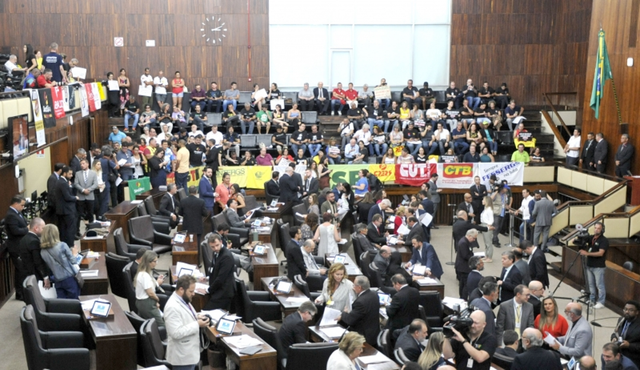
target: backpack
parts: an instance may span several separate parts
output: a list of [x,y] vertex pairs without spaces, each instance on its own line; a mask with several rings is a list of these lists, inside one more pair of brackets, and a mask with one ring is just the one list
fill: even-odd
[[382,184],[380,181],[374,174],[370,173],[367,177],[367,178],[369,185],[369,190],[372,194],[382,189]]

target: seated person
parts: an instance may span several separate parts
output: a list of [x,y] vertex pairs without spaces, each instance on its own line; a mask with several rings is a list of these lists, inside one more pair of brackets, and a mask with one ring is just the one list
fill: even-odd
[[275,163],[277,165],[282,165],[290,163],[288,162],[293,162],[294,160],[293,156],[289,154],[289,150],[288,147],[283,147],[282,150],[278,150],[279,156],[276,158]]
[[327,157],[330,164],[339,164],[342,162],[341,157],[341,152],[340,148],[337,144],[335,136],[330,138],[329,147],[328,145],[326,149],[327,151]]
[[429,83],[424,81],[423,86],[423,87],[418,90],[422,105],[421,108],[426,111],[426,107],[431,105],[431,103],[435,101],[435,97],[433,91],[433,89],[429,87]]
[[308,148],[311,158],[315,157],[321,151],[323,142],[324,142],[324,138],[322,134],[318,130],[318,126],[314,124],[311,127],[312,132],[307,134],[308,140]]
[[351,138],[349,142],[345,147],[344,153],[345,161],[349,163],[352,163],[356,158],[359,154],[359,146],[354,138]]
[[468,100],[465,99],[461,108],[460,109],[460,117],[465,129],[467,129],[469,125],[475,122],[475,117],[473,109],[469,106]]
[[222,121],[226,126],[228,128],[233,126],[231,125],[239,125],[240,123],[240,119],[236,110],[232,104],[229,104],[226,109],[222,115]]
[[197,125],[197,126],[199,130],[203,130],[203,128],[207,121],[207,115],[203,110],[203,109],[199,103],[190,114],[188,121],[189,124],[193,125],[193,124]]
[[191,107],[193,110],[197,106],[199,106],[201,111],[205,111],[204,110],[207,104],[206,99],[206,92],[202,88],[200,84],[196,84],[194,89],[191,93]]
[[518,355],[519,337],[518,333],[513,330],[505,330],[503,336],[504,348],[497,348],[495,353],[513,359]]
[[481,124],[488,121],[492,121],[487,117],[487,107],[485,102],[481,103],[479,107],[474,110],[474,116],[476,119],[476,123]]
[[526,147],[531,148],[535,148],[536,140],[533,136],[533,134],[528,132],[525,128],[524,123],[519,123],[517,129],[513,133],[513,137],[515,146],[518,147],[521,142]]
[[17,61],[17,56],[12,54],[4,65],[7,72],[10,77],[22,78],[23,77],[25,72],[25,68],[19,68],[17,65],[18,59]]
[[517,106],[515,100],[511,100],[508,106],[504,110],[506,118],[506,121],[510,131],[513,131],[513,124],[517,117],[521,116],[524,111],[524,108],[522,107]]
[[527,164],[529,163],[530,159],[529,154],[523,149],[525,148],[524,144],[520,143],[517,150],[512,154],[511,159],[512,162],[521,162]]
[[315,304],[310,301],[304,301],[297,310],[297,311],[285,318],[277,334],[284,350],[283,356],[286,360],[288,350],[291,345],[299,343],[306,343],[307,322],[311,321],[317,312]]
[[256,111],[252,108],[250,103],[245,103],[244,108],[240,113],[241,117],[240,118],[240,123],[242,135],[248,134],[252,134],[255,126],[256,118]]
[[272,113],[268,109],[267,104],[264,104],[260,110],[256,113],[258,134],[262,134],[262,127],[265,126],[265,134],[268,134],[271,126],[272,118]]
[[358,153],[353,161],[349,162],[350,163],[360,164],[364,163],[368,163],[369,151],[365,146],[364,142],[363,141],[359,141],[357,145],[358,145]]
[[173,111],[171,115],[171,119],[174,126],[177,125],[182,128],[186,127],[187,123],[185,114],[177,105],[173,107]]
[[40,76],[38,76],[36,80],[37,84],[37,88],[48,88],[57,86],[59,84],[55,81],[52,81],[52,77],[53,75],[51,69],[46,68],[44,71]]
[[352,122],[358,127],[362,127],[364,117],[365,117],[364,113],[362,109],[358,108],[357,103],[354,102],[349,105],[349,109],[350,108],[347,112],[347,118]]
[[473,142],[469,147],[469,152],[465,153],[465,154],[462,161],[464,163],[475,163],[480,162],[480,157],[476,150],[476,146]]
[[254,166],[256,163],[256,161],[251,152],[247,150],[244,154],[245,154],[243,158],[240,161],[240,165],[243,166]]
[[368,150],[370,155],[372,154],[373,150],[371,143],[371,139],[372,133],[371,135],[370,127],[368,124],[364,124],[360,130],[356,131],[354,135],[352,137],[358,142],[363,141],[364,145]]
[[307,148],[307,144],[309,141],[309,136],[305,130],[306,128],[305,124],[300,124],[297,131],[292,134],[289,140],[292,150],[297,154],[298,149],[302,149],[305,153]]
[[155,125],[157,116],[156,112],[152,110],[150,105],[146,104],[148,105],[145,105],[144,110],[141,115],[140,118],[140,125],[148,129],[151,125]]
[[276,134],[273,135],[271,139],[273,149],[274,148],[278,146],[283,147],[287,146],[287,136],[285,132],[283,132],[283,127],[277,125],[276,130]]
[[422,352],[424,351],[425,347],[423,343],[426,339],[428,335],[428,328],[426,322],[421,319],[414,319],[409,325],[401,329],[395,345],[395,349],[402,348],[406,357],[411,361],[417,362]]
[[33,89],[37,88],[37,78],[41,75],[41,71],[39,69],[35,68],[30,71],[30,72],[25,78],[24,82],[23,83],[23,89],[27,89],[28,88]]
[[453,141],[453,146],[455,154],[460,156],[464,154],[468,149],[469,145],[466,141],[466,136],[467,130],[463,126],[463,122],[458,122],[456,127],[451,133]]
[[238,202],[234,199],[230,199],[227,203],[227,207],[224,211],[229,224],[232,227],[250,227],[251,220],[249,216],[250,216],[251,212],[247,212],[244,216],[239,216],[237,212],[238,206]]
[[140,115],[140,108],[139,104],[135,100],[135,96],[131,94],[129,100],[125,104],[125,109],[124,126],[125,124],[124,132],[128,132],[129,120],[133,117],[133,130],[135,131],[137,127]]
[[402,98],[404,102],[407,102],[408,106],[412,107],[414,103],[418,104],[420,107],[421,103],[421,98],[419,97],[419,93],[418,89],[414,86],[413,87],[413,82],[412,80],[408,80],[407,84],[409,84],[403,89],[402,94]]

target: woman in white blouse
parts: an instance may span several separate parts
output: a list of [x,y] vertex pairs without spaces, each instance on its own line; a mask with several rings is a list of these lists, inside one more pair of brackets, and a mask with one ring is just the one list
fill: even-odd
[[314,301],[319,304],[324,303],[328,306],[341,312],[347,310],[347,312],[351,310],[351,305],[355,298],[353,291],[353,283],[348,278],[345,266],[341,263],[333,263],[328,272],[328,279],[324,280],[322,294]]
[[364,336],[355,332],[347,332],[339,343],[339,348],[332,353],[328,360],[326,370],[352,370],[361,369],[361,367],[356,365],[355,359],[362,354],[364,349],[365,340]]
[[[484,209],[480,216],[481,225],[486,227],[493,226],[494,222],[493,203],[491,197],[485,196],[482,202],[484,206]],[[493,250],[493,245],[492,241],[493,233],[492,231],[482,232],[486,248],[484,261],[488,263],[492,262]]]
[[162,283],[163,277],[159,278],[160,282],[152,278],[152,272],[157,263],[158,256],[155,252],[148,250],[143,254],[135,277],[133,281],[136,295],[136,307],[140,316],[145,319],[155,318],[156,322],[159,326],[165,326],[162,313],[160,311],[159,297],[155,294],[156,288]]

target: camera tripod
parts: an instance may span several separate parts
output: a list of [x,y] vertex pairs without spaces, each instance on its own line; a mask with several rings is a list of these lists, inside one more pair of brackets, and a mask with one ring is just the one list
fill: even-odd
[[[586,265],[586,258],[580,254],[579,249],[577,254],[567,269],[562,276],[553,292],[549,295],[557,299],[565,299],[579,302],[587,306],[587,315],[586,319],[589,320],[589,316],[590,296],[589,287],[587,282]],[[580,289],[580,296],[576,298],[566,297],[559,297],[555,296],[555,293],[558,289],[579,258],[583,257],[582,258],[583,275],[585,282],[584,289]]]

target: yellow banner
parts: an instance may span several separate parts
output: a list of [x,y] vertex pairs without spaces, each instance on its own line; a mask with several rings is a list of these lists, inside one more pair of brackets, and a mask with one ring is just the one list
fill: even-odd
[[271,166],[252,166],[247,168],[246,188],[251,189],[264,189],[264,183],[271,179],[272,170]]
[[98,84],[98,87],[100,99],[102,101],[106,101],[106,87],[101,84]]
[[395,180],[395,164],[369,164],[369,172],[373,174],[378,178],[380,182],[386,182]]
[[250,167],[242,166],[220,166],[216,174],[217,178],[217,183],[220,184],[222,183],[222,177],[224,173],[229,173],[230,177],[231,184],[237,184],[241,188],[247,188],[247,172]]

